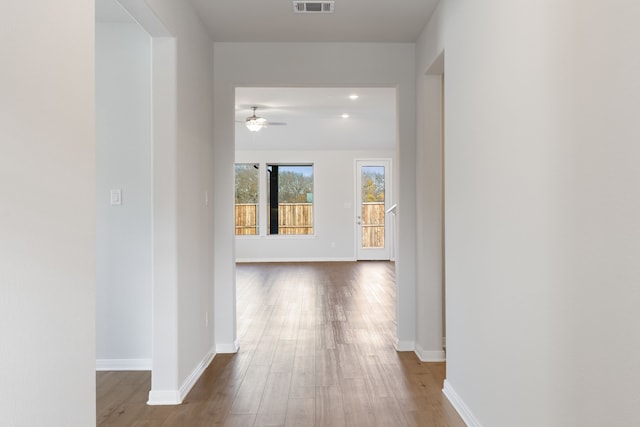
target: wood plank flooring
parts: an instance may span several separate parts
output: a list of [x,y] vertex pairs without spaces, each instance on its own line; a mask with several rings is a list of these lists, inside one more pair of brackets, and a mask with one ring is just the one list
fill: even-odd
[[395,303],[394,264],[389,262],[360,262],[356,263],[313,263],[237,264],[238,334],[241,350],[235,355],[217,355],[181,406],[146,406],[150,382],[150,372],[97,372],[97,426],[170,427],[229,426],[325,426],[329,427],[350,426],[411,426],[464,427],[463,422],[441,392],[445,373],[445,363],[421,363],[413,353],[397,353],[393,346],[395,334]]

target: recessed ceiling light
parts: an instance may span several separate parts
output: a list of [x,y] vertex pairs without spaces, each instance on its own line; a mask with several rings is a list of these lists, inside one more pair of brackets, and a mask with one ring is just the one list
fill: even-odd
[[349,97],[351,100],[355,100],[359,98],[360,97],[356,94],[353,94],[349,95]]
[[349,114],[345,114],[347,113],[343,114],[340,116],[344,119],[346,119],[350,117]]

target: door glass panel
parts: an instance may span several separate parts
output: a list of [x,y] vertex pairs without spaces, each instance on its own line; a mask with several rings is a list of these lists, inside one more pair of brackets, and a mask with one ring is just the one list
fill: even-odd
[[384,166],[363,166],[361,169],[361,203],[362,209],[361,216],[362,248],[384,248],[385,226],[385,170]]

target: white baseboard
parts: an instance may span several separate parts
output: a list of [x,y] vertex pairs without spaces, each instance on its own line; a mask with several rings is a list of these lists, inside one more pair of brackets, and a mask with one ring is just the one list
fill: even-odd
[[271,263],[288,262],[286,263],[295,262],[353,262],[357,261],[356,258],[351,257],[343,258],[307,258],[301,257],[303,258],[237,258],[235,263]]
[[230,354],[237,353],[240,347],[238,342],[236,339],[234,342],[230,343],[218,343],[215,348],[217,354]]
[[445,353],[443,350],[435,351],[429,351],[425,350],[417,343],[415,347],[415,352],[421,362],[442,362],[446,361]]
[[185,381],[179,391],[181,403],[193,387],[197,381],[207,368],[215,357],[215,353],[212,351],[204,357],[204,358],[191,374]]
[[200,377],[215,357],[215,353],[211,350],[204,358],[184,382],[179,390],[151,390],[149,393],[148,405],[177,405],[181,404]]
[[147,371],[152,369],[152,359],[96,359],[96,371]]
[[396,341],[395,345],[396,351],[402,352],[409,351],[415,351],[415,342],[413,341]]
[[445,378],[443,392],[468,427],[482,427],[482,425],[475,417],[469,408],[455,391],[449,382]]
[[151,390],[149,393],[149,398],[147,402],[148,405],[178,405],[182,403],[182,400],[180,396],[180,392],[177,390]]

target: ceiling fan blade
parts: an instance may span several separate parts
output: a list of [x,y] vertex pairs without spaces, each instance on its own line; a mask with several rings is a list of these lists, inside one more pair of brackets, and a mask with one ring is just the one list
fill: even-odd
[[[289,124],[286,122],[273,122],[267,121],[263,123],[263,126],[267,127],[268,126],[285,126]],[[246,120],[236,120],[235,123],[240,124],[246,124]]]

